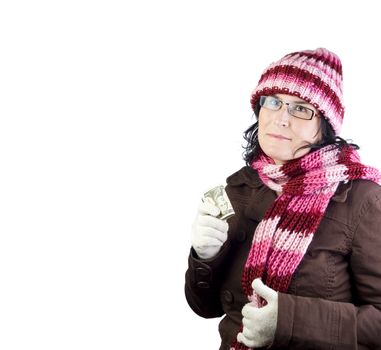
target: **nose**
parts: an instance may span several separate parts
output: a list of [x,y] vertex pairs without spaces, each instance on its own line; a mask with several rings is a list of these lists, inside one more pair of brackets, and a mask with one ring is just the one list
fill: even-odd
[[287,105],[283,105],[281,109],[276,113],[275,122],[278,126],[287,127],[289,126],[289,122],[290,116],[288,112],[288,107]]

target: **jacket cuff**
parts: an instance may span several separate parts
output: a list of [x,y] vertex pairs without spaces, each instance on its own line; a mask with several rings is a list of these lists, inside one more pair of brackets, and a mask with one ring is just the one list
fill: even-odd
[[195,250],[191,248],[188,261],[189,267],[188,271],[191,282],[197,286],[198,288],[205,289],[212,287],[218,280],[218,271],[222,265],[224,261],[228,250],[225,244],[215,257],[208,259],[200,259],[197,254]]
[[273,343],[271,348],[285,347],[288,348],[290,342],[292,337],[293,332],[294,318],[296,306],[296,300],[291,295],[283,293],[278,292],[278,309],[277,326],[275,334]]

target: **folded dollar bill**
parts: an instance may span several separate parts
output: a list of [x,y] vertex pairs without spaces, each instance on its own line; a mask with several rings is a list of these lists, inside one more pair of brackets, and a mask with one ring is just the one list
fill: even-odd
[[204,193],[204,197],[201,199],[205,202],[207,201],[216,206],[220,209],[220,214],[216,217],[220,219],[226,220],[235,214],[234,210],[223,185],[219,185],[211,189]]

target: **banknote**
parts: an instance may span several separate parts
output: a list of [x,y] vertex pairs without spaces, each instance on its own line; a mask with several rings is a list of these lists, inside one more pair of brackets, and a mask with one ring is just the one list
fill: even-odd
[[234,210],[225,190],[225,188],[222,184],[211,189],[204,193],[203,202],[207,201],[216,206],[220,209],[220,214],[216,217],[223,220],[226,220],[235,214]]

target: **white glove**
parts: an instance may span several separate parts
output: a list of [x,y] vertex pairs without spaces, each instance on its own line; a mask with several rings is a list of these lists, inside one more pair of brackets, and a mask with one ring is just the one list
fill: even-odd
[[192,245],[200,259],[208,259],[214,257],[219,251],[221,247],[226,240],[229,226],[226,221],[216,218],[220,213],[220,209],[216,206],[208,202],[202,202],[199,207],[196,217],[192,226]]
[[248,347],[254,348],[266,346],[271,344],[274,338],[277,324],[278,304],[278,293],[274,290],[268,287],[258,278],[252,282],[252,289],[260,296],[267,301],[267,305],[260,308],[253,307],[253,304],[249,303],[244,306],[242,310],[243,320],[242,319],[243,327],[243,331],[237,335],[237,341],[244,344]]

